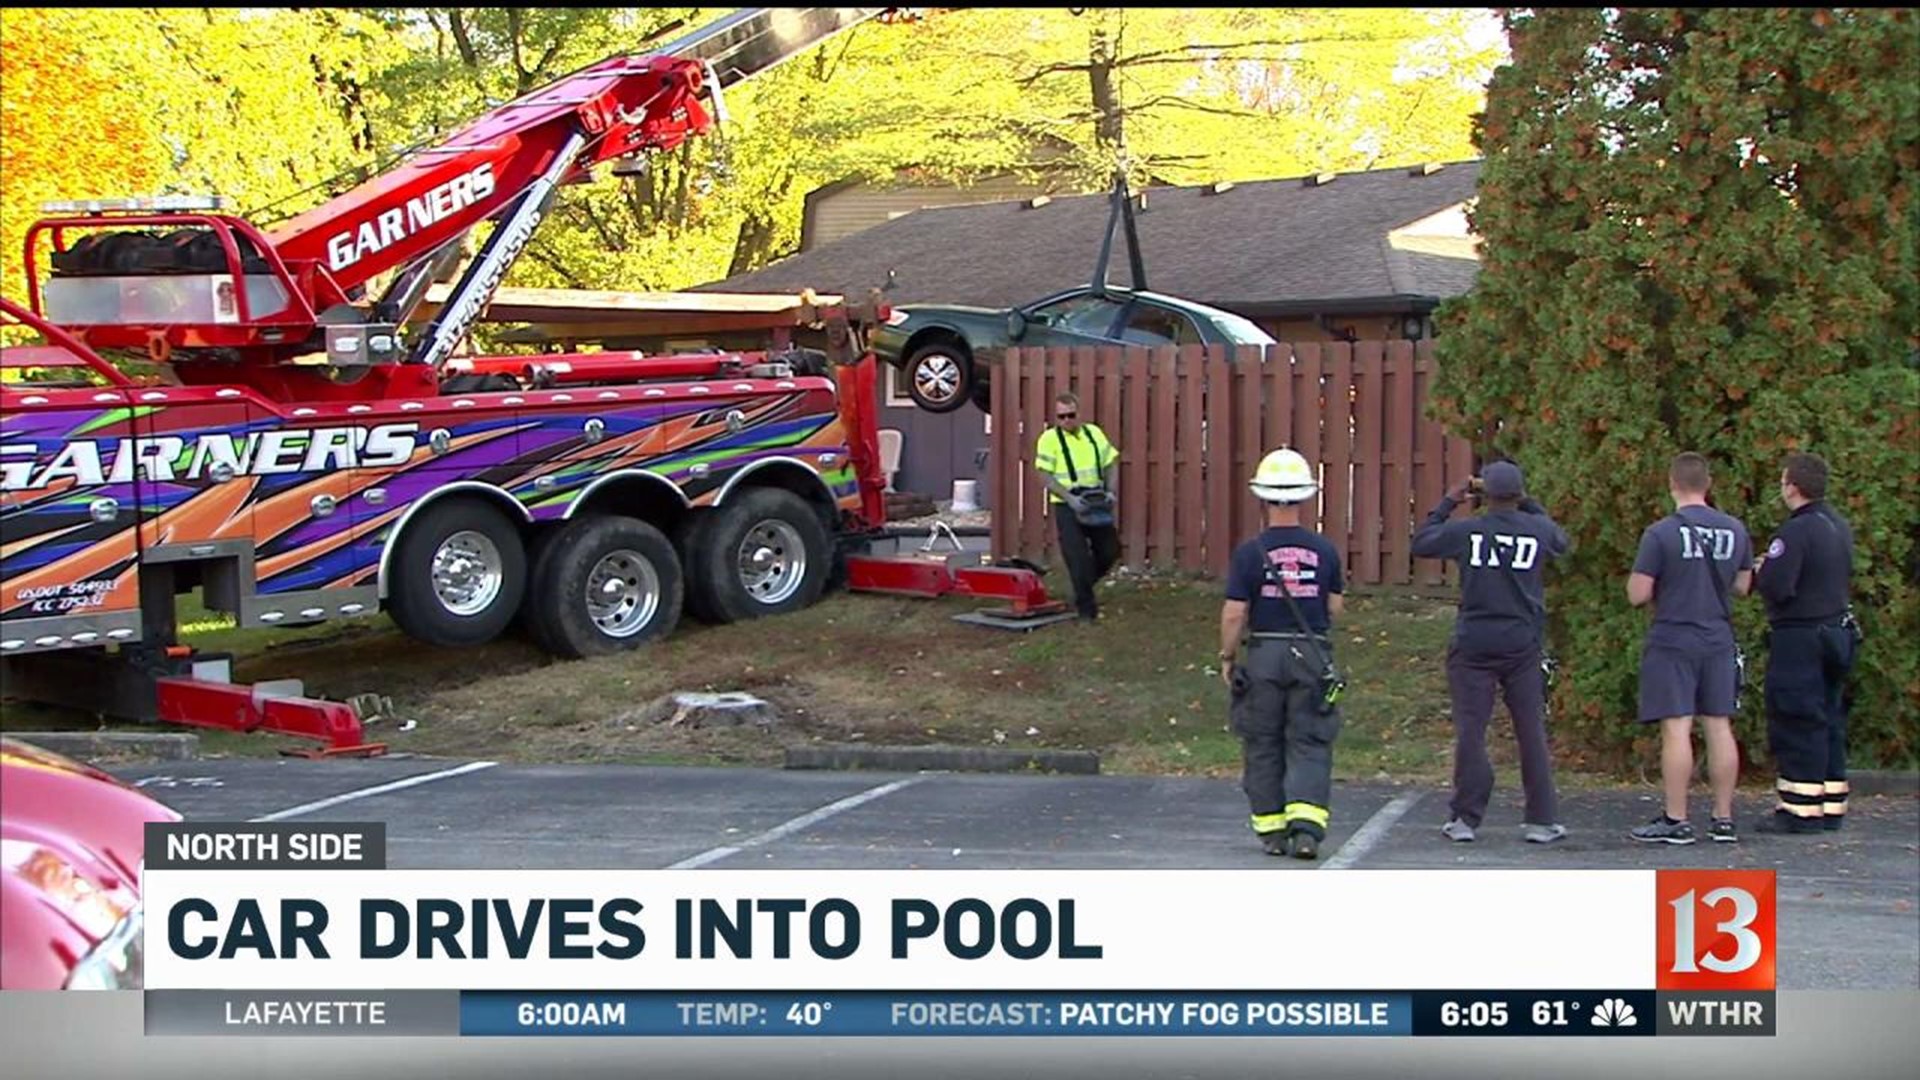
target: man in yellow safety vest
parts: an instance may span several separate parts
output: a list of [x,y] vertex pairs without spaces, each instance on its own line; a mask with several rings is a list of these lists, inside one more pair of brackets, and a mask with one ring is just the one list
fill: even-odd
[[1079,618],[1090,621],[1099,618],[1094,588],[1118,561],[1120,546],[1114,509],[1112,468],[1120,455],[1099,425],[1081,420],[1079,399],[1070,392],[1061,394],[1054,400],[1054,425],[1041,432],[1035,448],[1034,467],[1045,478],[1049,505],[1055,521],[1060,549],[1073,587]]

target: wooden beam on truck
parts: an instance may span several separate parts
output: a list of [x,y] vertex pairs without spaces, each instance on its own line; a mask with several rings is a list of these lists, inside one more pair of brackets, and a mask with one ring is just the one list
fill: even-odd
[[[497,291],[484,317],[486,321],[593,327],[612,326],[625,333],[676,333],[684,330],[761,328],[778,324],[802,326],[817,320],[817,308],[841,303],[843,298],[837,295],[640,292],[502,287]],[[452,289],[450,284],[434,284],[414,314],[414,322],[430,321]]]
[[539,344],[567,340],[600,342],[634,338],[692,338],[733,333],[758,333],[777,328],[798,330],[812,327],[812,320],[771,324],[766,315],[689,315],[613,321],[569,322],[538,320],[500,332],[495,339],[503,342]]

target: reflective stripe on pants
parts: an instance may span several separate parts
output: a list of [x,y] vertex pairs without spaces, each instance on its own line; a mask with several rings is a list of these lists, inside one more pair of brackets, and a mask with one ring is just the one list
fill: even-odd
[[1332,750],[1341,722],[1338,711],[1322,714],[1318,709],[1317,666],[1309,659],[1310,649],[1270,641],[1255,641],[1244,666],[1236,670],[1230,708],[1232,727],[1243,743],[1243,789],[1249,801],[1254,832],[1303,831],[1323,840],[1330,817]]
[[1823,823],[1835,828],[1846,811],[1846,712],[1843,695],[1845,677],[1852,664],[1853,643],[1846,629],[1830,626],[1774,627],[1769,633],[1770,653],[1765,685],[1769,748],[1778,768],[1776,813],[1805,821],[1822,821],[1831,813],[1835,820]]

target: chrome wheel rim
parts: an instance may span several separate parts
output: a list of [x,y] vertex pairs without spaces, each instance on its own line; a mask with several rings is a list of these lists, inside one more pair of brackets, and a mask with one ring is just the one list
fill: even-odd
[[807,561],[804,544],[797,529],[785,521],[770,519],[759,522],[749,529],[739,549],[738,562],[740,581],[748,595],[758,603],[773,605],[787,600],[798,591],[806,573]]
[[958,394],[961,378],[960,366],[956,359],[944,354],[930,354],[920,359],[916,366],[914,374],[914,385],[924,399],[939,404],[945,404]]
[[589,573],[585,587],[586,606],[590,619],[602,634],[611,638],[625,638],[637,633],[651,622],[659,607],[661,590],[658,575],[651,561],[631,549],[618,549],[601,557]]
[[504,581],[503,560],[497,545],[485,534],[471,530],[462,530],[447,537],[435,551],[431,565],[431,575],[435,597],[450,614],[466,617],[475,615],[487,609],[499,596]]

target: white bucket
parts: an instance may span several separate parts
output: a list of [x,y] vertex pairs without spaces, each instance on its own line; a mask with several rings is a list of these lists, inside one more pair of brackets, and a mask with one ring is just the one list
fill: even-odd
[[953,496],[951,509],[955,512],[972,512],[980,509],[977,501],[978,495],[978,482],[974,480],[955,480],[953,486]]

